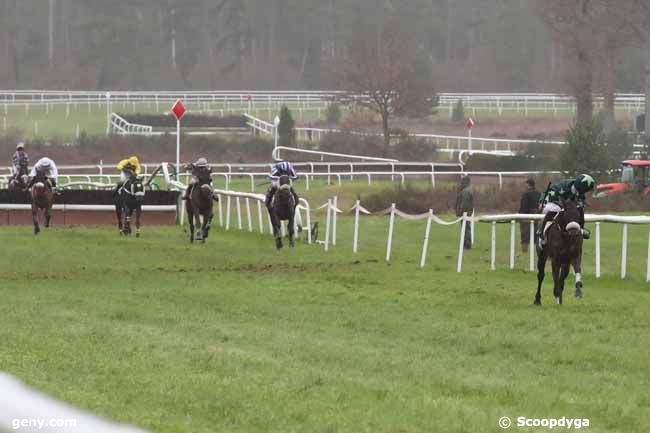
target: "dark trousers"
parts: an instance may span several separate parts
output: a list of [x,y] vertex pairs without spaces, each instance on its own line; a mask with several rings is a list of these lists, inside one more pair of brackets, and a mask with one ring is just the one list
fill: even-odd
[[468,220],[465,227],[465,232],[463,244],[465,249],[471,249],[472,245],[472,228],[471,224]]

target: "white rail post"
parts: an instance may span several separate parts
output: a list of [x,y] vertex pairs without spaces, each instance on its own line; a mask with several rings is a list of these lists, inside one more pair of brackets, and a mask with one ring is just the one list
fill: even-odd
[[473,209],[472,212],[470,223],[470,228],[471,228],[470,232],[471,236],[471,245],[474,246],[475,240],[475,223],[474,219],[475,215],[475,209]]
[[331,199],[328,199],[327,203],[326,212],[326,218],[325,237],[324,250],[327,252],[329,249],[330,232],[331,214]]
[[241,230],[242,230],[242,224],[241,211],[240,198],[238,195],[236,198],[236,207],[238,222],[238,229]]
[[626,277],[627,254],[628,224],[623,224],[623,237],[622,242],[621,265],[621,279],[625,279]]
[[494,220],[491,224],[491,270],[496,270],[496,223]]
[[245,199],[247,215],[248,228],[249,232],[252,232],[253,231],[252,224],[252,219],[250,205],[250,201],[248,197]]
[[461,226],[461,230],[459,244],[459,249],[457,267],[457,273],[460,273],[462,270],[462,265],[464,250],[464,241],[466,229],[467,218],[467,214],[468,213],[464,212],[462,218]]
[[223,226],[223,221],[222,202],[222,198],[221,194],[217,194],[218,204],[218,210],[219,224],[222,228]]
[[595,270],[596,278],[600,278],[601,274],[601,260],[600,242],[601,238],[600,233],[600,227],[601,223],[596,221],[595,226],[596,227],[595,234]]
[[395,203],[392,203],[391,208],[389,224],[389,228],[387,244],[386,257],[386,262],[390,262],[391,253],[392,245],[393,232],[395,216],[395,211],[396,207]]
[[509,264],[510,270],[514,269],[515,259],[515,220],[511,220],[510,235],[510,260]]
[[646,282],[650,282],[650,233],[649,231],[648,246],[647,262],[646,275]]
[[421,258],[420,267],[422,268],[425,266],[426,258],[428,250],[429,239],[431,226],[433,213],[432,209],[430,209],[426,227]]
[[264,227],[262,213],[261,201],[257,200],[258,216],[259,224],[259,228],[260,234],[263,234],[264,230]]
[[229,231],[230,225],[231,203],[231,196],[229,195],[227,196],[226,209],[226,224],[225,229]]
[[338,200],[337,196],[334,196],[333,201],[333,206],[334,206],[332,218],[332,246],[336,246],[337,232],[337,218]]
[[534,273],[535,268],[534,263],[536,243],[534,233],[535,235],[535,227],[534,229],[535,223],[531,219],[530,223],[529,246],[529,270]]
[[354,227],[353,248],[353,253],[357,254],[358,250],[358,240],[359,222],[360,206],[360,202],[361,201],[357,200],[355,206],[355,216]]

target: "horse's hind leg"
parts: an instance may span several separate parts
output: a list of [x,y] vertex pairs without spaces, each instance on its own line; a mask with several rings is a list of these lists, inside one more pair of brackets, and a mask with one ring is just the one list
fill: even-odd
[[140,205],[138,205],[135,211],[136,213],[136,237],[140,237],[141,217],[142,213],[142,209]]
[[563,303],[563,293],[565,281],[569,273],[570,269],[570,265],[571,264],[567,263],[566,264],[562,264],[560,270],[559,291],[559,304],[562,305]]
[[294,233],[295,225],[294,216],[290,216],[290,217],[287,224],[288,228],[289,245],[292,249],[295,245],[294,238]]
[[202,241],[204,240],[202,226],[201,216],[199,212],[196,212],[194,216],[195,220],[195,226],[197,229],[196,236],[195,234],[195,239],[198,240]]
[[537,273],[538,280],[538,286],[533,305],[541,305],[541,289],[542,285],[545,275],[545,267],[547,259],[546,252],[543,250],[539,250],[538,263],[538,275]]
[[37,235],[40,231],[39,223],[38,218],[38,210],[39,209],[34,206],[32,206],[32,214],[34,230],[34,234]]
[[51,207],[49,207],[44,210],[45,216],[45,228],[49,228],[50,227],[51,213]]
[[577,256],[573,262],[573,266],[575,273],[575,295],[574,295],[576,299],[580,299],[584,296],[582,291],[583,285],[581,271],[581,256]]
[[188,208],[187,208],[190,237],[190,242],[193,243],[194,241],[194,217],[193,210]]
[[115,210],[116,220],[117,218],[118,224],[118,229],[121,236],[123,233],[122,213],[120,207],[116,205]]

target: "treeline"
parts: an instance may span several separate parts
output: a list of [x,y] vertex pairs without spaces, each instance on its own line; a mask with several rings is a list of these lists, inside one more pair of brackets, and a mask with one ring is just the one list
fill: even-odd
[[[359,32],[380,36],[389,17],[410,33],[417,42],[417,58],[427,64],[437,89],[451,91],[571,91],[567,78],[575,68],[576,50],[565,30],[553,20],[555,11],[541,10],[530,0],[139,0],[1,0],[0,5],[0,88],[125,89],[244,89],[314,89],[333,88],[339,85],[333,72],[338,59],[347,55]],[[612,36],[605,46],[617,52],[606,74],[614,74],[613,82],[617,91],[642,91],[645,60],[643,47],[618,42],[613,36],[621,33],[617,27],[607,34]],[[596,27],[585,28],[585,32],[602,30],[609,22],[599,21]],[[596,68],[605,62],[593,61],[591,67]],[[590,3],[586,0],[575,0],[575,4]]]

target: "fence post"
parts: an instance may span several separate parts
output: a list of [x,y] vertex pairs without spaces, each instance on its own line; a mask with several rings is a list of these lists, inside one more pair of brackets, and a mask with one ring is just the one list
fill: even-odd
[[332,246],[336,246],[337,230],[337,218],[338,200],[337,196],[334,196],[333,201],[333,207],[335,207],[331,210],[333,211],[332,218]]
[[510,260],[509,264],[510,270],[514,269],[515,259],[515,220],[511,220],[510,235]]
[[251,232],[253,231],[252,226],[252,221],[250,205],[250,201],[248,197],[245,199],[247,214],[247,219],[249,232]]
[[330,230],[331,214],[331,199],[328,199],[327,203],[326,212],[326,228],[324,250],[327,252],[329,249]]
[[355,206],[355,216],[354,227],[353,248],[353,253],[357,254],[358,250],[358,234],[359,226],[360,202],[361,201],[357,200]]
[[231,204],[231,196],[229,195],[227,196],[226,207],[226,224],[225,229],[228,230],[229,230],[230,226],[230,222]]
[[624,279],[626,278],[627,251],[628,229],[628,224],[623,224],[623,237],[622,242],[621,265],[621,278]]
[[395,216],[395,211],[396,207],[395,203],[392,203],[391,208],[389,224],[389,230],[387,243],[386,260],[388,262],[390,262],[392,243],[393,232]]
[[494,220],[491,224],[491,270],[496,270],[495,261],[496,263],[496,223]]
[[462,218],[460,238],[459,245],[459,249],[457,267],[457,271],[459,274],[462,270],[462,265],[464,249],[464,241],[466,229],[467,215],[464,211]]
[[531,219],[530,223],[529,246],[529,270],[533,273],[535,269],[534,262],[535,250],[536,246],[535,237],[535,227],[534,229],[535,223]]
[[646,275],[646,282],[650,282],[650,233],[649,231],[648,246],[647,264]]
[[600,248],[600,227],[601,223],[596,221],[595,226],[596,226],[595,235],[596,233],[595,240],[595,258],[596,278],[600,278],[601,274],[601,265],[600,261],[601,257]]
[[305,207],[306,216],[307,228],[307,238],[308,244],[312,244],[311,220],[310,213],[311,211],[308,203],[307,202],[307,207]]
[[238,222],[238,229],[241,230],[242,230],[242,224],[241,211],[240,198],[238,195],[236,198],[236,207]]
[[262,213],[261,201],[257,200],[258,216],[259,224],[259,228],[260,234],[263,234],[264,231],[263,226],[264,228]]
[[432,209],[430,209],[425,232],[425,236],[423,246],[421,259],[420,266],[422,269],[425,265],[426,257],[428,250],[429,239],[432,220],[433,213]]

